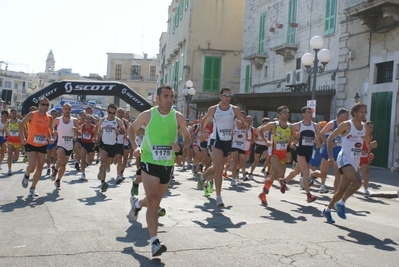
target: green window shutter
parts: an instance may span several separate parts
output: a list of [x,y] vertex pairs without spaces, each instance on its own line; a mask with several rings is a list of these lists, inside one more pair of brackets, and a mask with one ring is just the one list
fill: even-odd
[[176,25],[175,19],[176,17],[174,13],[173,17],[173,21],[172,22],[173,26],[172,31],[173,35],[175,33]]
[[176,11],[175,16],[176,17],[175,19],[176,25],[176,29],[178,27],[179,23],[179,14],[180,8],[178,5],[177,9],[177,13]]
[[266,13],[262,13],[260,17],[259,35],[258,46],[258,54],[264,54],[264,45],[265,33],[265,29]]
[[325,22],[324,35],[327,35],[335,33],[336,21],[336,9],[337,5],[336,0],[326,0],[326,5]]
[[183,79],[184,65],[184,54],[181,54],[181,58],[180,69],[180,75],[179,79],[181,80]]
[[160,81],[160,85],[163,85],[163,78],[161,78]]
[[221,70],[221,64],[222,58],[220,57],[216,57],[206,56],[205,59],[205,64],[203,84],[203,91],[209,91],[218,92],[220,88]]
[[165,74],[164,80],[166,85],[168,82],[168,74]]
[[178,89],[178,85],[179,69],[179,61],[177,60],[174,66],[173,83],[173,87],[176,92]]
[[289,26],[291,22],[296,22],[297,4],[297,0],[289,0],[289,7],[288,12],[289,10],[288,18],[287,35],[287,39],[286,43],[291,44],[295,44],[295,42],[296,28],[292,27]]
[[185,0],[185,10],[189,9],[188,8],[189,0]]
[[246,93],[249,92],[250,72],[250,65],[248,65],[246,66],[245,77],[245,91]]
[[183,15],[183,2],[181,2],[179,6],[180,20],[182,19]]

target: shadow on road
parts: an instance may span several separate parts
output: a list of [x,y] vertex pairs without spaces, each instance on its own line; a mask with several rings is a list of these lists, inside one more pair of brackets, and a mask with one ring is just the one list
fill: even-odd
[[79,202],[86,203],[85,205],[91,206],[92,205],[96,205],[97,202],[103,202],[113,200],[110,198],[105,198],[108,197],[99,191],[101,190],[96,190],[96,196],[89,197],[85,198],[79,198],[77,199]]
[[139,265],[136,264],[132,262],[131,265],[132,266],[143,266],[147,267],[158,266],[165,266],[165,264],[161,262],[162,261],[158,258],[155,258],[151,259],[136,253],[132,247],[126,247],[122,252],[123,254],[127,254],[132,256],[139,264]]
[[394,251],[398,250],[393,246],[397,246],[398,244],[391,239],[387,238],[386,237],[383,241],[367,233],[362,232],[351,229],[344,226],[338,225],[333,225],[336,227],[343,230],[347,231],[348,233],[347,237],[345,236],[338,236],[339,239],[349,242],[361,245],[374,246],[376,249],[388,251]]
[[234,229],[241,228],[241,226],[246,225],[246,222],[240,222],[236,224],[233,223],[230,218],[223,215],[222,213],[223,209],[229,209],[232,207],[219,208],[213,209],[215,210],[209,210],[211,209],[215,207],[216,207],[216,201],[212,199],[211,198],[211,203],[205,203],[204,206],[195,206],[195,208],[200,209],[205,212],[211,213],[212,217],[210,217],[206,218],[206,223],[205,223],[201,221],[192,221],[197,224],[203,228],[207,228],[212,229],[216,232],[228,232],[228,229]]
[[22,198],[25,196],[17,196],[15,202],[9,203],[3,204],[5,205],[0,205],[0,211],[3,212],[11,212],[17,209],[28,207],[34,208],[36,206],[42,205],[47,202],[57,202],[62,200],[65,198],[58,198],[59,194],[57,190],[55,190],[51,193],[46,193],[46,196],[41,196],[34,198],[31,196],[29,196],[24,199]]
[[295,217],[289,214],[273,208],[268,207],[267,210],[271,211],[269,216],[259,216],[262,218],[273,220],[284,221],[282,222],[293,224],[298,222],[296,221],[307,221],[307,219],[303,216]]

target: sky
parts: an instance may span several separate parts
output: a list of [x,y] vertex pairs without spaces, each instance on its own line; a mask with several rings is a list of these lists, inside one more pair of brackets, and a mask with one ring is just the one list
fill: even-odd
[[[1,0],[0,61],[8,62],[8,70],[23,71],[29,73],[45,72],[45,64],[49,51],[52,50],[55,58],[55,69],[72,68],[73,73],[78,73],[83,76],[88,76],[90,72],[106,76],[107,57],[106,52],[143,54],[147,53],[149,58],[155,57],[159,50],[159,40],[161,33],[167,30],[168,7],[172,0],[114,0],[110,1],[82,0]],[[2,70],[6,66],[2,64]]]

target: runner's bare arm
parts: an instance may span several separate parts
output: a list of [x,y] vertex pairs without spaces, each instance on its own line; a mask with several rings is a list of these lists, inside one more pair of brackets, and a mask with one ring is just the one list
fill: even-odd
[[33,117],[33,113],[31,112],[27,114],[22,120],[19,125],[19,130],[20,138],[24,140],[25,139],[25,135],[26,131],[25,126],[32,118]]
[[139,114],[135,121],[133,122],[129,128],[128,133],[129,139],[131,142],[133,149],[134,150],[135,150],[139,147],[138,146],[136,138],[136,133],[143,125],[147,125],[151,117],[151,110],[147,110]]
[[350,130],[350,125],[348,121],[344,121],[346,122],[342,122],[331,134],[328,138],[327,141],[327,145],[328,159],[329,161],[333,161],[334,159],[332,155],[333,142],[333,138],[334,139],[340,135],[344,136],[344,133],[348,133]]
[[212,119],[214,114],[215,114],[216,109],[216,105],[210,107],[209,108],[205,116],[203,117],[202,122],[200,125],[201,129],[201,132],[203,136],[205,133],[205,128],[208,122]]
[[179,130],[183,137],[183,144],[182,142],[183,148],[189,148],[189,147],[192,142],[190,134],[188,130],[187,129],[185,119],[183,115],[179,112],[176,112],[176,116],[178,125],[178,130]]

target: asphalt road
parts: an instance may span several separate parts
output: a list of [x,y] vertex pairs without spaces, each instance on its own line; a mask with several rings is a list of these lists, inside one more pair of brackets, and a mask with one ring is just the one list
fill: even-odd
[[[99,192],[100,184],[97,179],[98,165],[89,166],[86,173],[88,182],[79,181],[80,174],[73,169],[73,163],[69,164],[59,192],[54,190],[54,186],[48,176],[43,176],[36,189],[40,196],[36,198],[28,197],[28,189],[22,189],[21,181],[25,164],[17,162],[13,168],[15,175],[5,176],[6,170],[0,171],[0,266],[291,266],[399,266],[399,202],[397,198],[365,197],[360,193],[347,200],[347,220],[340,219],[333,211],[333,216],[336,221],[335,225],[327,224],[320,213],[333,194],[319,194],[317,186],[312,187],[312,192],[319,197],[314,203],[307,203],[305,195],[297,182],[291,182],[285,195],[281,194],[276,182],[268,195],[269,208],[262,207],[257,197],[263,185],[264,178],[259,176],[252,181],[242,182],[235,188],[230,188],[230,180],[224,180],[222,195],[226,208],[215,208],[215,192],[208,198],[204,196],[202,191],[197,189],[191,172],[181,172],[176,168],[176,180],[161,203],[168,213],[159,220],[159,237],[169,250],[160,257],[152,258],[145,218],[145,208],[141,211],[137,222],[132,224],[128,220],[131,179],[135,172],[133,166],[125,171],[125,176],[129,176],[121,185],[115,185],[116,166],[111,165],[111,172],[107,175],[110,186],[105,195]],[[398,190],[394,186],[373,182],[370,187],[375,192],[379,190]],[[140,197],[145,193],[140,185]]]

